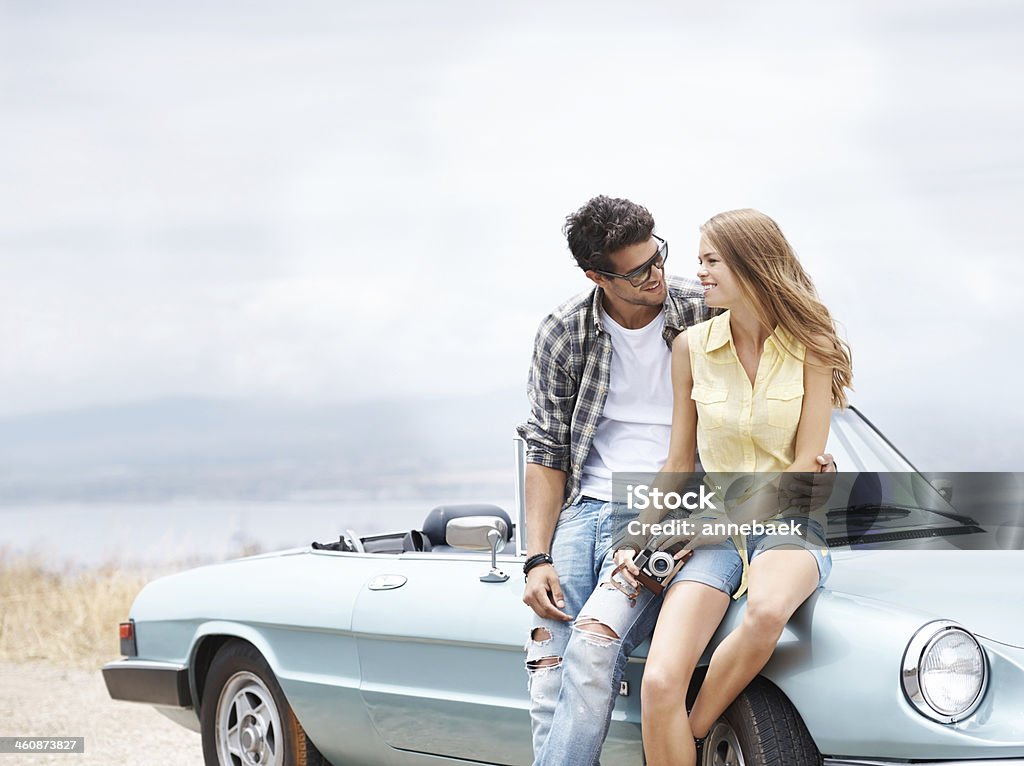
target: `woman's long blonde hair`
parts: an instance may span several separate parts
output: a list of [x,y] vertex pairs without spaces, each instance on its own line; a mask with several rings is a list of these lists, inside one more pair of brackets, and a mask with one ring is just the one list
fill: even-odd
[[737,277],[740,288],[764,325],[772,331],[779,325],[832,368],[832,397],[834,406],[847,407],[846,389],[852,389],[852,356],[848,344],[838,336],[831,314],[820,300],[814,286],[779,227],[773,219],[754,209],[742,209],[718,213],[701,226],[701,232]]

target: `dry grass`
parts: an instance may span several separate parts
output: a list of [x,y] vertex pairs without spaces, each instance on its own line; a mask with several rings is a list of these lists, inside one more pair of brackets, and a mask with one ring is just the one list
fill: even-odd
[[126,619],[133,599],[154,574],[111,564],[88,570],[77,570],[69,566],[59,569],[36,558],[13,555],[0,548],[0,661],[43,660],[70,667],[94,668],[105,662],[119,657],[118,624]]
[[[56,565],[39,557],[13,553],[0,546],[0,661],[19,662],[42,660],[66,667],[94,669],[106,662],[120,658],[118,624],[127,619],[132,602],[146,583],[158,577],[212,562],[209,558],[198,557],[184,558],[174,563],[145,566],[113,561],[90,569],[70,564]],[[227,555],[228,559],[262,553],[261,545],[250,541],[242,543]]]

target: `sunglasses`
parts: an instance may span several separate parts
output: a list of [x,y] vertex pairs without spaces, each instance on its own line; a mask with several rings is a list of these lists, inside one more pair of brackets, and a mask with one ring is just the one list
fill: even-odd
[[620,274],[594,269],[594,271],[605,276],[627,280],[634,287],[640,287],[651,279],[653,268],[663,269],[668,256],[668,242],[656,235],[652,235],[660,244],[655,254],[642,265],[625,274]]

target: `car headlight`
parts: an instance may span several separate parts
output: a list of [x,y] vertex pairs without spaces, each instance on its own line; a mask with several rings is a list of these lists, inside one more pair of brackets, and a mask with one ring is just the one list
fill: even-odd
[[909,643],[903,659],[902,674],[902,687],[908,699],[921,714],[941,723],[954,723],[972,714],[982,700],[988,679],[987,661],[984,651],[974,636],[962,626],[950,621],[937,621],[925,625],[915,634]]

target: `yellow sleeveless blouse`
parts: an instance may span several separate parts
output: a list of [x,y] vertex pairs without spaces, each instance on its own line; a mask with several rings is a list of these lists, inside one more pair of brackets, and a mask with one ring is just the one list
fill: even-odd
[[[765,342],[753,386],[735,350],[730,326],[729,311],[687,329],[693,385],[692,396],[697,412],[697,445],[701,463],[707,474],[781,472],[794,463],[796,436],[802,407],[805,347],[779,326]],[[743,578],[734,598],[738,598],[746,589],[748,563],[745,537],[737,534],[734,539],[743,561]]]
[[805,350],[801,343],[779,327],[765,342],[755,381],[752,386],[733,345],[729,319],[729,311],[687,329],[693,385],[692,397],[698,410],[697,443],[702,465],[707,472],[777,472],[789,467],[795,458],[795,443],[803,396],[803,369]]

